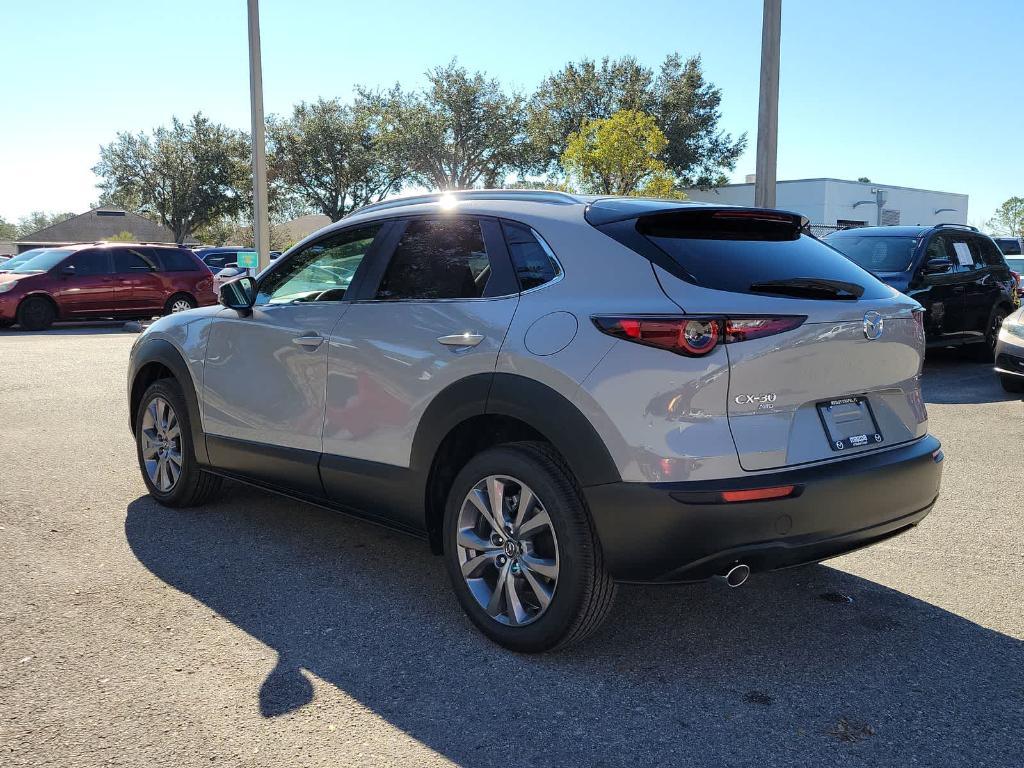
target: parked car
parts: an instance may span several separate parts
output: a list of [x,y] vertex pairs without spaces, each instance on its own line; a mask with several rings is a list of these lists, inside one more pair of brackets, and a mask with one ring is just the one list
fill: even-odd
[[[195,250],[196,255],[216,274],[218,269],[237,267],[237,256],[239,252],[250,251],[254,249],[234,246],[200,248]],[[271,260],[278,258],[282,253],[278,251],[270,251],[269,255]]]
[[883,281],[919,302],[925,309],[924,321],[927,341],[930,346],[975,344],[978,356],[991,361],[1001,322],[1020,305],[1015,281],[999,249],[990,237],[969,226],[942,224],[935,226],[882,226],[841,230],[825,236],[825,242]]
[[1024,298],[1024,246],[1024,239],[1015,237],[997,237],[993,239],[1002,251],[1007,264],[1015,276],[1018,296]]
[[216,303],[212,273],[192,252],[184,248],[133,244],[84,244],[47,250],[0,276],[0,326],[10,326],[16,322],[25,330],[43,330],[57,320],[100,318],[143,318],[162,313],[167,314]]
[[214,276],[214,284],[215,290],[219,292],[222,285],[232,279],[246,274],[248,270],[234,266],[231,266],[216,270]]
[[909,530],[928,514],[939,492],[943,454],[928,430],[919,384],[925,342],[919,305],[805,233],[806,218],[786,212],[532,191],[480,191],[428,195],[373,204],[323,230],[255,278],[242,277],[221,288],[221,307],[160,319],[147,329],[131,353],[128,380],[129,418],[144,482],[155,500],[172,508],[203,504],[227,476],[421,535],[444,558],[457,598],[472,621],[492,640],[518,651],[538,652],[579,640],[595,629],[609,611],[616,581],[691,582],[714,577],[736,587],[751,573],[819,561]]
[[1006,391],[1014,393],[1024,393],[1024,309],[1020,309],[1007,317],[1002,326],[997,342],[995,351],[996,361],[995,368],[1000,378],[1002,386]]
[[47,249],[30,249],[12,257],[0,264],[0,273],[10,272],[19,265],[26,262],[45,251]]

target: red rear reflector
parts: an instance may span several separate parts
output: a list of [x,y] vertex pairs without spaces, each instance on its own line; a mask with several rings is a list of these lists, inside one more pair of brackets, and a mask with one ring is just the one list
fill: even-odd
[[785,332],[797,328],[807,319],[803,316],[783,316],[779,317],[739,317],[726,319],[725,328],[725,338],[727,342],[737,342],[759,338]]
[[793,493],[795,485],[784,486],[756,489],[728,491],[721,491],[722,500],[726,502],[744,502],[773,499],[782,498],[789,496]]

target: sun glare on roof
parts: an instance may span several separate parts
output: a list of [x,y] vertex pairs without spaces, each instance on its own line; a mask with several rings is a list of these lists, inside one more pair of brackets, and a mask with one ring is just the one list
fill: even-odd
[[446,192],[441,195],[439,199],[439,205],[442,210],[451,210],[455,208],[457,204],[457,199],[453,194]]

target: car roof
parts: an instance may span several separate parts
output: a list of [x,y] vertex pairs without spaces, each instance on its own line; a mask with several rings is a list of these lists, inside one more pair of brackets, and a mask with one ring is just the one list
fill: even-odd
[[976,234],[982,234],[978,230],[967,225],[949,224],[939,224],[935,225],[908,225],[855,227],[836,231],[828,235],[829,238],[836,237],[857,236],[861,237],[900,236],[915,237],[932,230],[946,229]]

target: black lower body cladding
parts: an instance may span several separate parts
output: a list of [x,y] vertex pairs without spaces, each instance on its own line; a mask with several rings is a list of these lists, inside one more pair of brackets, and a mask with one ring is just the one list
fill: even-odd
[[[933,507],[940,488],[943,457],[938,440],[929,435],[911,444],[865,456],[803,468],[718,481],[649,484],[619,482],[584,488],[611,576],[623,581],[664,582],[700,580],[725,571],[734,564],[744,563],[756,572],[821,561],[899,534],[921,521]],[[775,487],[793,485],[797,491],[792,497],[754,502],[708,503],[720,491]]]

